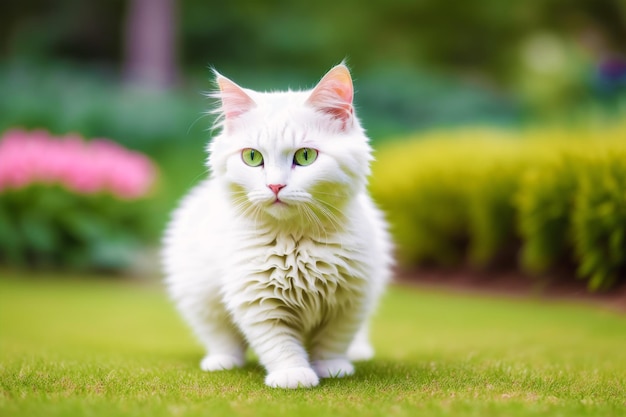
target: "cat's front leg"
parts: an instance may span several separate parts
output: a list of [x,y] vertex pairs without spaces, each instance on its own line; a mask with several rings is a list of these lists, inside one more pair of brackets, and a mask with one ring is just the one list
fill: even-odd
[[247,337],[251,346],[258,356],[260,361],[267,371],[265,382],[270,387],[294,389],[295,388],[308,388],[318,385],[320,379],[310,365],[308,359],[308,355],[303,345],[301,335],[284,321],[273,319],[265,321],[240,325]]
[[215,295],[215,291],[211,292],[207,290],[201,291],[197,289],[193,290],[191,286],[182,286],[171,286],[170,290],[179,310],[191,327],[194,332],[205,347],[207,352],[200,364],[201,369],[205,371],[213,371],[226,370],[244,366],[246,344],[242,336],[236,328],[220,299]]
[[336,378],[348,376],[354,374],[354,367],[348,356],[348,352],[350,345],[363,321],[360,314],[353,312],[348,312],[335,318],[322,327],[313,338],[311,347],[312,365],[317,374],[321,378]]

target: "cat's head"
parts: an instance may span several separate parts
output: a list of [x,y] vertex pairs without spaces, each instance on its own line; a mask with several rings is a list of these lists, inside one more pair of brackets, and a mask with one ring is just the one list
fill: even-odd
[[258,92],[242,88],[230,80],[216,73],[219,91],[216,95],[220,101],[219,116],[220,132],[209,145],[209,165],[213,177],[226,186],[234,203],[244,215],[265,216],[279,220],[291,220],[296,219],[314,221],[312,215],[322,222],[334,222],[334,218],[356,194],[365,188],[371,157],[371,150],[366,137],[354,113],[353,102],[353,86],[349,70],[342,64],[331,69],[313,89],[308,91]]

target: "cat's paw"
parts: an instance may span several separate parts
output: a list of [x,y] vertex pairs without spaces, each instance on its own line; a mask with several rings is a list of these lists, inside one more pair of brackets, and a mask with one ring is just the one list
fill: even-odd
[[274,371],[268,374],[265,380],[265,384],[274,388],[285,388],[289,389],[304,388],[308,388],[316,386],[319,384],[319,379],[316,373],[311,368],[305,367],[298,367],[296,368],[290,368]]
[[320,360],[314,361],[312,365],[317,375],[321,378],[338,378],[348,376],[354,374],[354,368],[350,361],[346,359],[329,359],[325,360]]
[[369,343],[353,343],[349,348],[347,354],[348,358],[352,361],[366,361],[372,359],[374,355],[374,350]]
[[204,371],[214,371],[227,370],[235,368],[242,367],[244,363],[243,357],[228,355],[219,354],[221,355],[208,355],[203,358],[200,364],[201,369]]

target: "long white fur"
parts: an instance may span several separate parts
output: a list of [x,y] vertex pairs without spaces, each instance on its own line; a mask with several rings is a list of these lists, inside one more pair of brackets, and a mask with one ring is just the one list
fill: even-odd
[[[390,276],[391,244],[383,216],[373,203],[366,190],[372,149],[349,103],[340,103],[351,113],[344,118],[328,112],[325,106],[334,105],[312,99],[312,91],[264,93],[241,89],[229,80],[217,76],[223,90],[236,97],[222,97],[223,108],[231,106],[230,113],[224,115],[220,133],[209,146],[210,177],[193,189],[174,212],[164,240],[163,258],[168,290],[177,307],[208,351],[201,363],[202,370],[213,371],[243,366],[246,347],[251,346],[267,371],[266,384],[273,387],[291,388],[316,386],[321,378],[346,376],[355,372],[350,360],[368,359],[374,354],[367,336],[367,322]],[[294,151],[304,147],[319,150],[317,160],[308,166],[293,165]],[[254,148],[262,153],[265,165],[251,168],[242,161],[241,151],[245,148]],[[278,195],[282,203],[276,203],[276,196],[268,184],[286,184]],[[342,72],[345,80],[345,67],[339,66],[330,71]],[[319,83],[338,82],[324,79]],[[239,104],[246,108],[233,108]]]

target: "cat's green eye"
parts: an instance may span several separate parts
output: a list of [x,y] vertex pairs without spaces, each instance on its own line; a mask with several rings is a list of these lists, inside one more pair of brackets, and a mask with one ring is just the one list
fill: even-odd
[[294,156],[294,165],[305,166],[312,164],[316,159],[318,155],[318,151],[314,149],[310,148],[302,148],[297,150]]
[[242,149],[242,160],[248,165],[252,167],[257,167],[263,164],[263,158],[262,154],[258,150],[250,148]]

